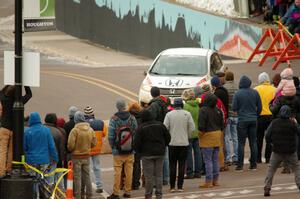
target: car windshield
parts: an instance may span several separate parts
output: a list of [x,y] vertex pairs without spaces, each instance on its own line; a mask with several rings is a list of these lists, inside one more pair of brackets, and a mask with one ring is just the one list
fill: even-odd
[[152,68],[150,72],[151,74],[164,75],[183,75],[198,76],[202,76],[207,74],[207,69],[208,71],[206,58],[205,56],[189,55],[184,55],[180,56],[178,55],[174,56],[168,55],[161,55],[157,60]]

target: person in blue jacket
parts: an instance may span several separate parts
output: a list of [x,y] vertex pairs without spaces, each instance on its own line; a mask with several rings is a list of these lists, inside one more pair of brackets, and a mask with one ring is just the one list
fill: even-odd
[[262,109],[262,105],[260,97],[257,91],[251,88],[251,80],[246,76],[242,76],[240,80],[239,86],[239,90],[234,94],[233,99],[232,108],[233,112],[237,113],[238,121],[237,127],[238,137],[238,160],[237,167],[234,169],[237,171],[243,171],[244,161],[244,149],[247,136],[249,140],[250,149],[251,153],[250,160],[250,165],[249,170],[257,170],[257,156],[258,152],[256,139],[257,119],[260,114]]
[[[24,135],[23,146],[25,154],[26,159],[26,163],[33,166],[39,170],[45,173],[51,169],[51,165],[58,163],[58,154],[55,145],[54,140],[51,134],[50,129],[44,126],[41,122],[41,118],[39,112],[34,112],[30,114],[29,121],[29,128],[25,129]],[[54,176],[51,177],[47,177],[46,180],[49,184],[54,182]],[[33,176],[37,174],[30,170],[30,172]]]
[[281,20],[283,24],[287,26],[289,30],[292,34],[299,33],[300,33],[300,0],[295,0],[294,4],[291,5],[286,13],[282,18]]

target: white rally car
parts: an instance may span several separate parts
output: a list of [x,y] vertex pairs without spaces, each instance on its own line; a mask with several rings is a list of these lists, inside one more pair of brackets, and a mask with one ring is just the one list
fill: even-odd
[[174,48],[162,51],[155,59],[149,69],[145,73],[145,78],[142,83],[140,87],[139,94],[139,101],[142,105],[149,103],[152,98],[150,92],[151,87],[155,86],[160,88],[161,95],[168,96],[171,100],[176,97],[180,97],[183,91],[183,90],[200,86],[205,83],[210,83],[211,77],[215,75],[219,71],[223,69],[223,63],[218,53],[214,51],[209,49],[195,48]]

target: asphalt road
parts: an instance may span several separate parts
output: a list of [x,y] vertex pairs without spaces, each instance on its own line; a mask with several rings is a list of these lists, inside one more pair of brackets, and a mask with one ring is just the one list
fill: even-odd
[[[128,101],[137,99],[137,93],[141,82],[144,77],[143,72],[147,67],[130,67],[89,68],[85,66],[66,64],[62,62],[54,60],[50,60],[42,55],[41,64],[41,86],[38,88],[33,88],[33,97],[26,105],[26,114],[33,111],[39,111],[43,117],[46,113],[53,112],[60,116],[67,118],[67,111],[70,105],[75,105],[82,110],[87,105],[94,107],[95,111],[96,117],[106,120],[116,111],[115,106],[116,99],[121,98],[127,99]],[[237,198],[262,198],[262,189],[267,165],[263,164],[259,166],[257,171],[246,171],[243,173],[237,173],[233,171],[233,166],[229,172],[221,173],[220,181],[221,187],[205,190],[198,188],[199,184],[204,181],[204,178],[185,181],[185,193],[168,194],[168,187],[165,187],[165,198],[181,199],[206,198],[222,199]],[[279,174],[275,179],[274,183],[273,198],[283,198],[288,199],[299,198],[298,188],[294,186],[292,175],[287,175]],[[280,72],[280,68],[276,71],[272,71],[270,66],[258,67],[254,64],[227,64],[230,70],[234,71],[237,80],[242,75],[247,75],[256,83],[257,76],[261,71],[266,71],[273,75],[276,72]],[[105,185],[105,191],[111,194],[113,181],[112,160],[112,155],[104,155],[102,158],[103,178]],[[132,192],[134,198],[143,198],[143,190]],[[3,63],[0,59],[0,82],[3,82]],[[299,75],[299,68],[295,67],[295,74]],[[93,198],[101,198],[102,196],[98,195]]]

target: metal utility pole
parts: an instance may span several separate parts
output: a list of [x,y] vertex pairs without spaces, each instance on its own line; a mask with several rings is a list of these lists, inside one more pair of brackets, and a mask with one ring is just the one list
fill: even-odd
[[[20,162],[22,161],[23,149],[24,117],[24,105],[22,102],[22,38],[22,0],[15,0],[15,101],[13,107],[13,160]],[[34,198],[34,190],[33,192],[34,183],[33,179],[28,176],[29,175],[24,175],[24,169],[23,165],[13,164],[13,170],[11,176],[7,176],[1,180],[1,192],[0,199],[14,199],[19,198],[30,199]]]
[[[24,121],[24,105],[21,100],[22,96],[22,33],[23,35],[22,28],[22,0],[15,0],[15,101],[13,107],[13,120],[14,124],[13,129],[13,156],[13,160],[21,162],[22,157],[23,153],[23,143]],[[21,168],[17,165],[14,165],[14,169],[18,169],[20,172]]]

